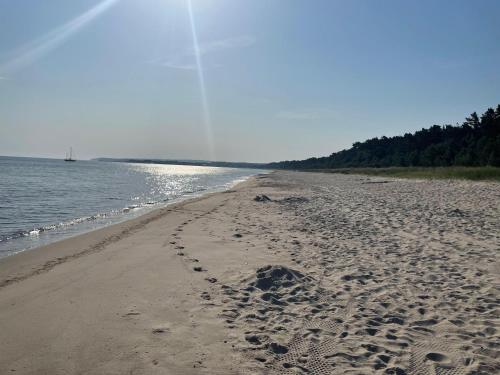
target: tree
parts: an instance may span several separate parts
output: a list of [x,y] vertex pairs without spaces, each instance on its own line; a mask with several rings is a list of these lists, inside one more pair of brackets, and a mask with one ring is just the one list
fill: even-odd
[[500,104],[494,109],[488,108],[480,118],[475,111],[460,125],[434,125],[429,128],[424,128],[412,134],[407,133],[402,136],[373,138],[362,142],[355,142],[350,149],[340,151],[323,158],[312,158],[307,160],[272,163],[268,167],[277,168],[309,169],[320,168],[367,167],[407,166],[449,166],[453,165],[474,166],[492,165],[500,166]]

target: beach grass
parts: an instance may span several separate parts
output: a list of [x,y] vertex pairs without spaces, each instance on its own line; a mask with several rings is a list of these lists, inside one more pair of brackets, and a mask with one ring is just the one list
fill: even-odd
[[425,179],[453,179],[476,180],[474,181],[485,180],[500,181],[500,167],[493,167],[487,166],[485,167],[399,167],[377,168],[345,168],[333,169],[307,170],[312,171],[330,173],[351,174],[355,174],[402,178]]

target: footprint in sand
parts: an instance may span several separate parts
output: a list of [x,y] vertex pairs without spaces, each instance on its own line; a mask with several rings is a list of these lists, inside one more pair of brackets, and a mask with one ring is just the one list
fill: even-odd
[[157,327],[152,329],[152,333],[156,335],[167,333],[169,330],[169,328],[165,327]]
[[425,356],[427,360],[435,362],[444,362],[448,360],[448,359],[446,356],[446,355],[439,353],[431,352],[427,354]]

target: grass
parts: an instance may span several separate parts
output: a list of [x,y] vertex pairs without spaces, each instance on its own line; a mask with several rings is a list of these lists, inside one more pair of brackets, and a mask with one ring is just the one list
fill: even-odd
[[389,167],[387,168],[347,168],[333,169],[307,170],[312,171],[329,173],[356,174],[402,178],[425,179],[453,179],[476,180],[474,181],[485,180],[500,181],[500,167]]

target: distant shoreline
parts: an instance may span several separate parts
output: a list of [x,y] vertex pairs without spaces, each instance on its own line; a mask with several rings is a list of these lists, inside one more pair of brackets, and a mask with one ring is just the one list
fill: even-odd
[[237,168],[260,169],[269,169],[268,164],[266,163],[233,162],[216,161],[194,160],[175,160],[165,159],[131,158],[95,158],[91,161],[116,162],[134,163],[153,164],[175,165],[194,166],[216,167],[231,168]]
[[[119,158],[97,157],[98,158],[84,159],[79,159],[76,161],[91,162],[112,162],[133,163],[156,164],[192,166],[222,167],[231,168],[265,169],[269,169],[268,165],[269,163],[236,162],[217,161],[199,160],[171,159],[132,158]],[[65,161],[63,157],[59,158],[55,157],[26,156],[0,155],[0,158],[25,159],[57,160]]]

